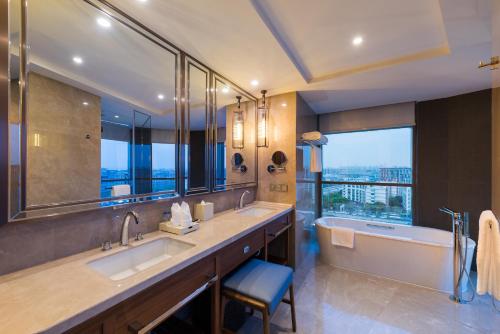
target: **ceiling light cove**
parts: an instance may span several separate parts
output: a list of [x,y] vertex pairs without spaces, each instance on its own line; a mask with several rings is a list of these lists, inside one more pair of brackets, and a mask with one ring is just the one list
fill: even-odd
[[89,103],[85,101],[82,103],[84,106],[88,106],[89,104]]
[[100,25],[102,27],[106,28],[110,28],[111,26],[111,24],[109,20],[105,18],[101,17],[100,18],[96,18],[98,19],[96,20],[99,26]]
[[159,100],[162,100],[166,97],[162,94],[158,94],[157,97]]
[[255,79],[251,81],[250,84],[255,87],[259,85],[259,81]]
[[355,46],[360,46],[363,42],[363,37],[361,36],[355,36],[352,41],[352,44]]
[[74,56],[72,59],[75,64],[79,64],[79,65],[83,63],[83,59],[79,56]]

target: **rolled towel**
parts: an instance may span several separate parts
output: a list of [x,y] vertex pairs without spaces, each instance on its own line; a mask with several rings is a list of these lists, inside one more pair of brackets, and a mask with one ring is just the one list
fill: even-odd
[[316,131],[311,131],[313,132],[307,132],[302,134],[302,139],[305,140],[312,141],[316,141],[321,139],[322,135],[320,132]]
[[345,247],[350,248],[354,248],[354,229],[350,228],[340,227],[332,226],[334,227],[330,227],[331,237],[331,241],[332,245]]

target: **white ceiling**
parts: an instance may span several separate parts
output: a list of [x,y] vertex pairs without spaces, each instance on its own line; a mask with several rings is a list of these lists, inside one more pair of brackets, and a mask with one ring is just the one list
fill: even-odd
[[[477,70],[477,62],[491,57],[492,39],[491,5],[493,0],[317,0],[313,1],[293,0],[192,0],[188,1],[180,0],[110,0],[116,5],[198,59],[257,95],[260,89],[267,89],[273,94],[297,90],[317,113],[322,113],[398,102],[433,99],[491,87],[491,75],[488,70]],[[357,48],[350,42],[356,34],[364,37],[364,43]],[[257,78],[261,84],[253,88],[249,82]]]

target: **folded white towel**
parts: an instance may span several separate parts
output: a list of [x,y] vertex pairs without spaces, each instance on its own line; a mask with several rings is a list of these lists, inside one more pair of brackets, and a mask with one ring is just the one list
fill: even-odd
[[328,142],[328,138],[317,131],[311,131],[313,132],[308,132],[304,133],[301,135],[301,139],[305,141],[312,142],[316,145],[326,145]]
[[124,185],[116,185],[112,186],[111,195],[112,197],[129,195],[131,194],[131,190],[130,185],[126,184]]
[[477,251],[477,294],[482,295],[488,293],[500,300],[500,229],[498,221],[492,211],[488,210],[481,213],[479,221],[479,233]]
[[311,172],[315,173],[316,172],[322,172],[322,150],[321,148],[316,146],[312,146],[311,149],[311,157],[310,168]]
[[354,229],[350,228],[341,227],[337,227],[333,226],[334,227],[330,227],[331,237],[331,241],[332,245],[339,246],[341,246],[349,248],[354,248]]
[[316,141],[321,139],[322,135],[320,132],[316,131],[311,131],[313,132],[307,132],[302,134],[302,138],[303,140]]

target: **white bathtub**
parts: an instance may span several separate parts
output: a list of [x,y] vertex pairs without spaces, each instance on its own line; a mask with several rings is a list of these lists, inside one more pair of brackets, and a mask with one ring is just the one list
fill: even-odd
[[[324,262],[337,267],[371,274],[451,293],[453,289],[453,260],[452,233],[437,229],[341,218],[329,217],[323,217],[315,221],[320,249],[320,258]],[[353,228],[355,232],[354,249],[332,245],[329,226],[337,226]],[[467,264],[466,270],[470,270],[473,255],[476,244],[472,239],[468,239]],[[466,279],[462,280],[462,288],[466,288]]]

